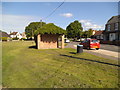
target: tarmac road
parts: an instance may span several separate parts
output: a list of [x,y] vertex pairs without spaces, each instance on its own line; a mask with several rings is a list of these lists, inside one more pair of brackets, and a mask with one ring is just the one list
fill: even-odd
[[[93,50],[88,50],[84,49],[84,51],[92,54],[95,55],[99,56],[110,59],[118,60],[119,56],[119,55],[117,54],[119,54],[120,54],[120,53],[119,53],[118,52],[118,48],[120,47],[112,45],[107,45],[101,44],[101,48],[99,50],[91,49]],[[64,47],[68,48],[72,48],[77,49],[77,44],[79,44],[79,42],[72,42],[68,43],[68,45]]]
[[101,44],[101,49],[112,51],[117,52],[119,52],[120,48],[120,46],[110,45],[105,44]]

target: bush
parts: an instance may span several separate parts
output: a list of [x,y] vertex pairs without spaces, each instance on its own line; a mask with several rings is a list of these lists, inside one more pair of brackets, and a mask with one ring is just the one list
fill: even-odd
[[26,38],[21,38],[24,40],[26,40]]
[[18,40],[20,38],[14,37],[16,38],[11,38],[14,40]]
[[20,40],[27,40],[25,38],[21,38]]
[[2,41],[7,41],[8,39],[8,37],[2,37]]

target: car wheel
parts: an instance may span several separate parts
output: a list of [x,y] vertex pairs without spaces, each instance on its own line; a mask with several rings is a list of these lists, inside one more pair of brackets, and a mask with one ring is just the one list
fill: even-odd
[[99,50],[99,48],[96,48],[96,50]]

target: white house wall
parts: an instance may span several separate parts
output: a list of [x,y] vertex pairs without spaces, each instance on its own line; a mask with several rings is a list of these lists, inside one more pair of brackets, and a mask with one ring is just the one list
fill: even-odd
[[19,34],[21,33],[18,33],[16,34],[17,38],[21,39],[22,37],[23,36]]
[[101,34],[100,39],[103,39],[103,34]]
[[15,35],[10,35],[11,38],[15,38],[17,36]]
[[19,33],[15,34],[17,35],[10,35],[11,38],[15,38],[16,37],[20,39],[22,38],[22,35]]
[[109,40],[112,41],[116,39],[115,34],[116,33],[110,33],[109,36]]

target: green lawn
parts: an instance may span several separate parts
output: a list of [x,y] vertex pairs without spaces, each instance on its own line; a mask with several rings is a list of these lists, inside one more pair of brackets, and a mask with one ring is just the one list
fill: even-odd
[[18,41],[14,42],[3,42],[3,52],[2,56],[3,72],[3,87],[16,88],[117,88],[118,86],[118,67],[113,64],[118,64],[117,60],[110,60],[106,59],[86,53],[79,54],[75,54],[76,50],[68,48],[66,49],[49,49],[39,50],[32,48],[28,48],[31,46],[35,45],[34,42],[28,41]]

